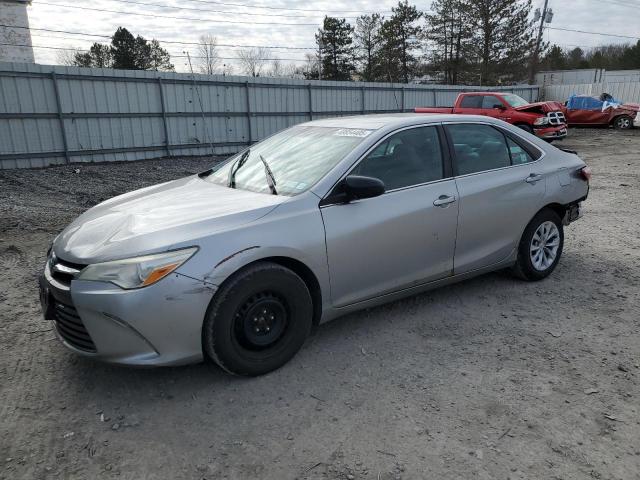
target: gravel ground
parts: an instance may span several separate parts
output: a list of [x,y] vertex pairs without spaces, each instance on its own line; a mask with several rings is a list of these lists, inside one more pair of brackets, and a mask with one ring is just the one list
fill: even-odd
[[69,166],[37,170],[0,171],[0,266],[6,274],[0,281],[0,479],[30,478],[211,479],[225,478],[466,479],[640,479],[640,237],[640,133],[574,129],[562,146],[578,150],[595,172],[584,218],[567,229],[565,252],[556,272],[542,283],[523,283],[503,273],[492,274],[343,318],[317,328],[301,352],[285,368],[257,379],[232,378],[211,365],[146,370],[111,367],[74,356],[58,343],[39,310],[36,282],[49,242],[64,226],[85,209],[116,194],[203,170],[207,159],[145,161],[137,163]]

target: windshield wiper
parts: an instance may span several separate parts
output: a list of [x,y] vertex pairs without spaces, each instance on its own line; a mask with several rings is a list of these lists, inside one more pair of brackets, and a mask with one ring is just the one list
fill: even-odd
[[236,163],[231,169],[230,173],[228,186],[231,188],[236,188],[235,179],[236,174],[239,169],[244,165],[248,158],[251,151],[249,147],[242,155]]
[[276,181],[274,176],[267,162],[262,155],[258,155],[260,159],[264,165],[265,169],[265,173],[269,187],[273,195],[277,195],[276,185]]

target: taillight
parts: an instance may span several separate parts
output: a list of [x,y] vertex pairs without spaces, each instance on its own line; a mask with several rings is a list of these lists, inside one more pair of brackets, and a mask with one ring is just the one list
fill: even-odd
[[590,167],[588,166],[584,166],[580,171],[581,174],[585,181],[589,182],[592,176],[592,171]]

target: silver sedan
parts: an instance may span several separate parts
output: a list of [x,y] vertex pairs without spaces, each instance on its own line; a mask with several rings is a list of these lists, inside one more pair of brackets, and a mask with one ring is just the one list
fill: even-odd
[[556,268],[563,250],[564,227],[581,216],[581,203],[588,195],[590,170],[574,152],[563,151],[511,125],[487,117],[412,114],[337,118],[300,124],[272,136],[200,174],[121,195],[88,210],[65,229],[54,241],[40,282],[42,307],[64,345],[78,354],[126,365],[173,365],[201,361],[206,355],[230,373],[258,376],[282,366],[301,348],[312,326],[345,314],[498,269],[511,268],[518,277],[530,281],[542,280]]

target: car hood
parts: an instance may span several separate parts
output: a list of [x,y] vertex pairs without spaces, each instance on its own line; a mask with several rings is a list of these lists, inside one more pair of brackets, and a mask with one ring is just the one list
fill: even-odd
[[517,107],[514,109],[522,112],[545,113],[555,111],[562,111],[562,104],[558,102],[552,101],[547,101],[545,102],[540,102],[532,103],[519,107]]
[[636,103],[624,103],[616,107],[622,109],[636,112],[640,111],[640,104]]
[[289,197],[271,195],[234,189],[204,181],[196,175],[182,179],[138,190],[115,197],[88,210],[74,221],[56,238],[53,248],[55,254],[64,260],[80,264],[86,264],[141,255],[167,250],[179,245],[187,246],[190,241],[196,246],[199,238],[255,221],[268,213]]

